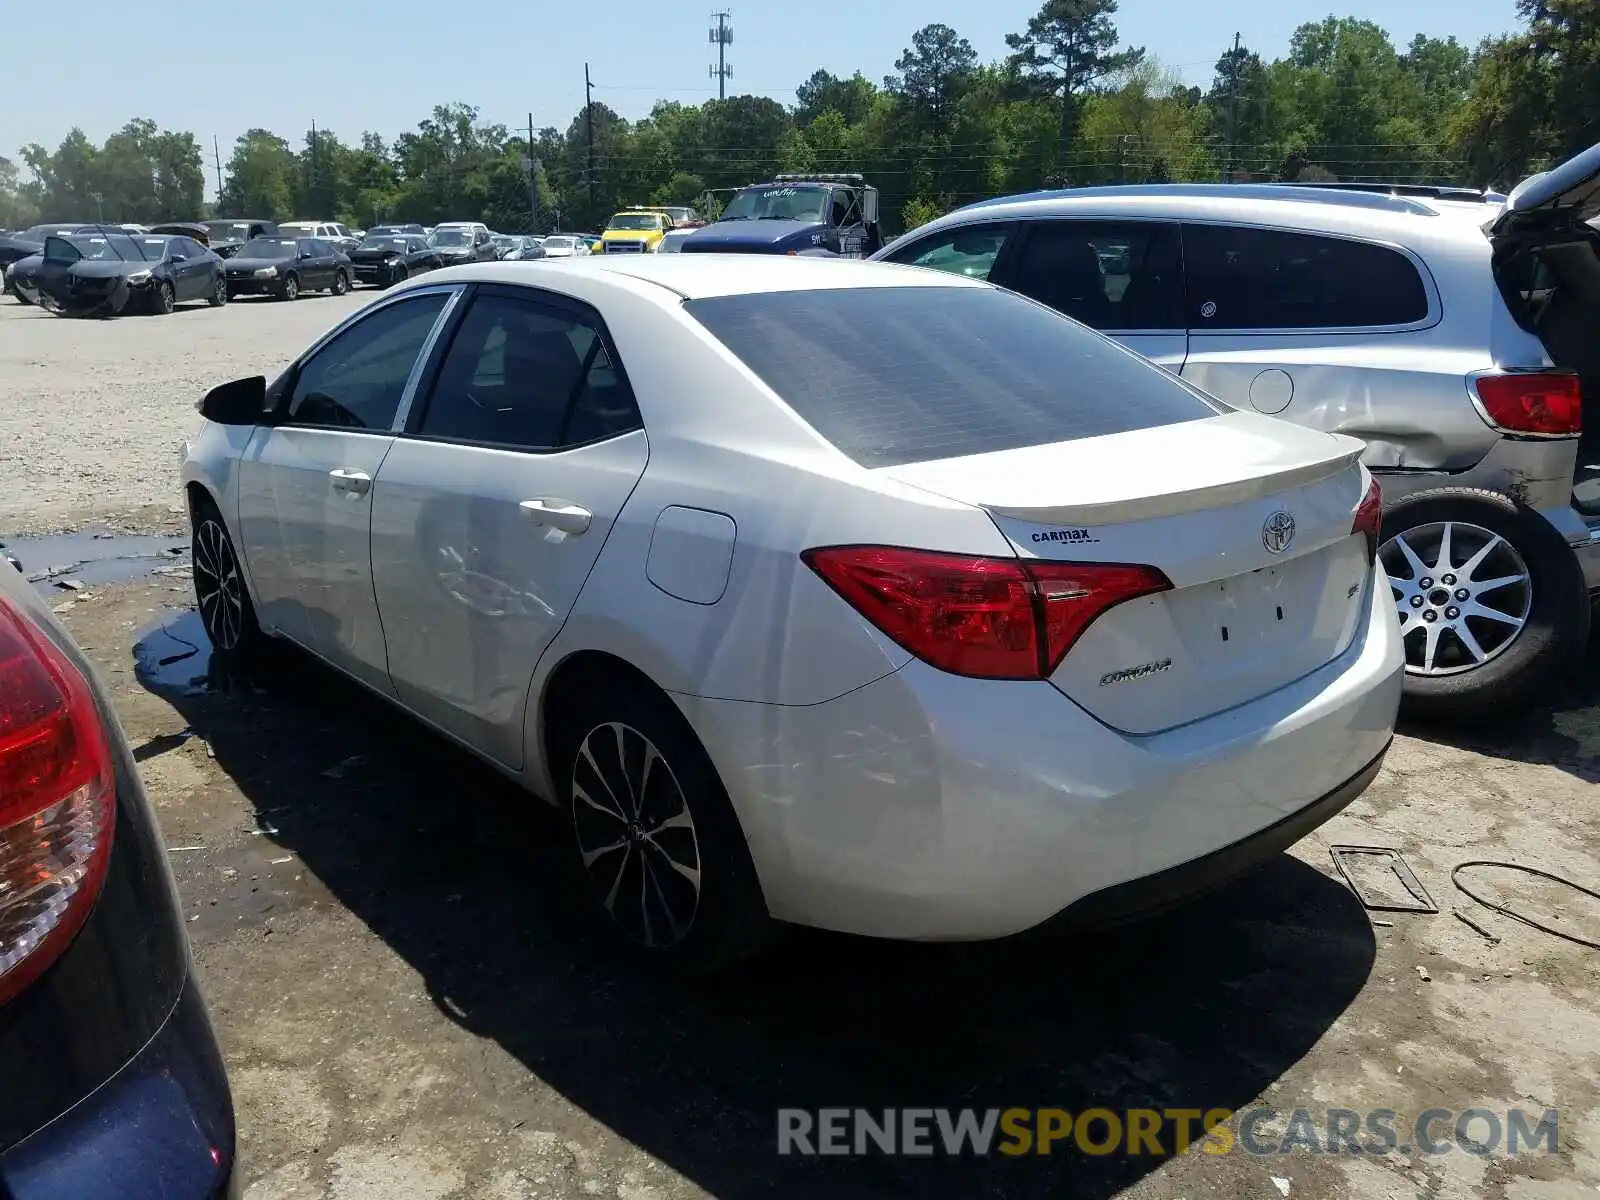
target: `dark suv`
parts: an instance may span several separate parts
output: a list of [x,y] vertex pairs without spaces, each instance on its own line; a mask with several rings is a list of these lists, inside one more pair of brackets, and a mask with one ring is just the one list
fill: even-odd
[[0,561],[0,1196],[8,1200],[219,1200],[238,1196],[233,1106],[212,1028],[191,976],[188,946],[164,845],[118,724],[86,661],[19,572]]

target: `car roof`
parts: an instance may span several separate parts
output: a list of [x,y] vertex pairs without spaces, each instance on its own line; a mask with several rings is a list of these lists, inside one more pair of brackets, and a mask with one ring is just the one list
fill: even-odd
[[505,283],[541,287],[577,295],[568,284],[578,284],[588,293],[603,292],[609,286],[638,291],[634,284],[651,284],[684,300],[790,291],[894,287],[989,287],[988,283],[948,273],[852,259],[710,253],[661,257],[643,255],[593,256],[555,266],[537,261],[469,264],[419,276],[413,283],[418,287],[449,282]]
[[[1463,205],[1449,201],[1353,191],[1266,184],[1181,184],[1082,188],[1004,197],[968,205],[911,232],[919,236],[946,227],[979,222],[1066,216],[1214,221],[1355,236],[1378,236],[1402,245],[1438,239],[1455,242],[1473,238],[1487,244],[1473,223],[1456,219]],[[1472,205],[1487,217],[1494,212],[1493,205]]]

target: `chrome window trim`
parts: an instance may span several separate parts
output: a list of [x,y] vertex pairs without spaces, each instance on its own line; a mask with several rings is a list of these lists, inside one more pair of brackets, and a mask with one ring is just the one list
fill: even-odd
[[288,369],[296,374],[325,347],[345,332],[382,311],[416,297],[435,294],[447,294],[447,299],[428,334],[408,375],[396,413],[397,426],[393,421],[388,429],[356,429],[285,421],[272,428],[313,429],[372,436],[392,437],[401,429],[420,382],[421,375],[446,321],[468,286],[464,284],[440,284],[421,287],[398,294],[387,295],[346,318],[325,333],[291,363]]

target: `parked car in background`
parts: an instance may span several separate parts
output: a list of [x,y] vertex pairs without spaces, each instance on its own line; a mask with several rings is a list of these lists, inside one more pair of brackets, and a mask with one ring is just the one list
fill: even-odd
[[512,235],[497,233],[491,233],[491,243],[495,249],[498,260],[504,260],[511,256],[521,248],[520,240]]
[[[1407,706],[1416,714],[1455,720],[1497,719],[1536,700],[1557,670],[1580,658],[1590,627],[1590,594],[1600,588],[1600,417],[1583,418],[1584,396],[1600,397],[1600,338],[1594,337],[1600,238],[1585,222],[1600,214],[1599,146],[1517,188],[1505,203],[1296,186],[1182,185],[1084,189],[1002,199],[965,207],[904,236],[876,257],[981,276],[1033,298],[1107,334],[1239,409],[1364,439],[1366,465],[1383,481],[1385,508],[1381,554],[1405,637]],[[1479,205],[1482,220],[1442,219],[1441,204]]]
[[591,254],[589,243],[580,236],[564,234],[552,234],[543,238],[542,245],[545,259],[562,259],[576,257],[585,257]]
[[468,262],[496,261],[499,256],[487,228],[463,224],[439,225],[428,240],[437,251],[446,265],[456,265]]
[[445,265],[439,253],[421,234],[370,234],[349,256],[355,281],[387,288],[412,276]]
[[655,245],[653,252],[658,253],[680,253],[685,240],[694,232],[693,227],[668,231]]
[[1357,440],[1226,407],[1042,305],[972,279],[877,264],[752,255],[606,256],[560,266],[488,263],[402,285],[316,341],[270,384],[260,375],[213,389],[181,472],[192,518],[199,608],[217,653],[238,659],[287,638],[449,735],[564,812],[595,913],[646,961],[696,968],[724,964],[756,946],[773,919],[865,935],[929,940],[998,938],[1043,924],[1103,925],[1174,904],[1281,850],[1348,804],[1374,778],[1390,745],[1403,665],[1395,610],[1374,567],[1380,503]]
[[37,255],[42,251],[42,242],[35,242],[20,235],[8,235],[0,236],[0,274],[4,275],[4,292],[11,292],[9,269],[12,265],[22,259]]
[[211,230],[204,223],[173,222],[151,226],[149,233],[187,237],[203,246],[210,247]]
[[366,236],[405,234],[414,234],[426,237],[430,231],[420,224],[414,223],[404,223],[402,224],[382,224],[374,226],[366,232]]
[[529,235],[523,235],[518,238],[520,245],[515,257],[521,261],[537,260],[544,257],[543,246],[543,239],[537,236]]
[[287,237],[312,238],[327,242],[341,250],[347,251],[355,247],[360,242],[346,226],[338,222],[316,221],[292,221],[280,223],[278,229],[280,234]]
[[230,258],[245,244],[255,238],[278,236],[278,227],[275,222],[262,219],[227,218],[210,220],[203,222],[210,232],[210,248],[221,257]]
[[195,980],[166,847],[112,704],[88,663],[22,573],[0,561],[0,1194],[11,1200],[135,1197],[235,1200],[243,1184],[236,1171],[234,1110],[217,1042]]
[[214,307],[227,303],[228,296],[223,274],[223,260],[192,239],[184,236],[130,235],[115,231],[47,237],[34,286],[37,303],[60,316],[116,316],[128,311],[170,314],[178,304],[202,299]]
[[324,239],[278,236],[251,240],[225,264],[228,295],[269,295],[284,300],[295,300],[305,291],[325,290],[339,296],[349,291],[353,278],[352,258]]

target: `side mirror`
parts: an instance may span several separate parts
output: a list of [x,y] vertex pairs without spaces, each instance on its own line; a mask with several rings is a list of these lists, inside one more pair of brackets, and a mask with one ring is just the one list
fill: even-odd
[[230,426],[253,426],[264,423],[266,416],[266,401],[267,381],[265,376],[252,376],[220,385],[206,394],[197,406],[200,416],[213,423]]
[[315,256],[311,250],[300,250],[298,257],[302,260],[307,260]]
[[179,263],[187,261],[188,257],[187,255],[180,253],[174,253],[171,257],[171,261],[175,263]]

